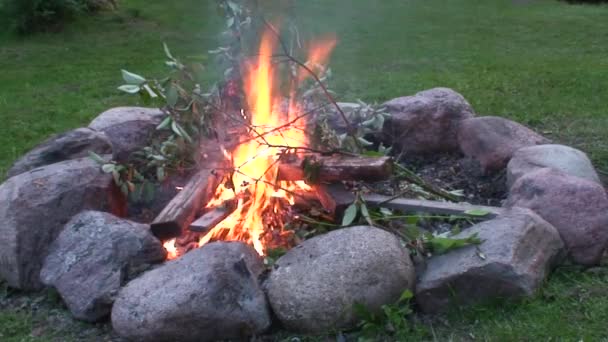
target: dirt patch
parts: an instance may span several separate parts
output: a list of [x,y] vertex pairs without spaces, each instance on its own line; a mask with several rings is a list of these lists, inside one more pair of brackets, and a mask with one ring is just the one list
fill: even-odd
[[501,206],[503,200],[507,198],[506,176],[504,171],[497,173],[486,175],[482,173],[478,164],[474,161],[455,154],[435,154],[428,156],[422,156],[410,155],[401,158],[399,162],[403,165],[417,174],[426,181],[449,191],[460,191],[463,195],[463,201],[473,204],[492,206]]

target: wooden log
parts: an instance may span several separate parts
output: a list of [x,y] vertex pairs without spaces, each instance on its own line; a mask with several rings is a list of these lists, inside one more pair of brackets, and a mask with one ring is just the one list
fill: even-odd
[[[368,205],[375,206],[379,206],[391,209],[415,212],[422,212],[432,214],[448,215],[467,216],[476,217],[486,219],[491,219],[500,215],[504,212],[503,208],[462,203],[444,202],[435,201],[400,198],[391,199],[391,197],[373,194],[375,195],[364,195],[363,198]],[[467,212],[485,212],[485,215],[471,214],[467,214]]]
[[211,197],[214,193],[216,188],[221,180],[221,175],[211,170],[206,169],[197,172],[183,188],[169,203],[154,220],[151,225],[152,233],[161,240],[168,240],[180,236],[193,220],[195,216]]
[[215,226],[231,214],[232,211],[225,207],[215,208],[208,212],[203,215],[190,224],[189,230],[194,232],[201,233],[205,233]]
[[[409,212],[419,212],[431,214],[447,215],[468,216],[485,219],[492,219],[504,213],[504,208],[488,206],[476,205],[465,203],[440,202],[438,201],[397,198],[374,194],[364,194],[362,197],[366,204],[371,207],[381,207]],[[327,192],[335,199],[338,213],[342,213],[345,208],[355,200],[354,194],[338,187],[330,187]],[[469,212],[486,212],[486,215],[474,215],[466,214]]]
[[[391,157],[370,157],[337,155],[331,156],[317,156],[312,163],[311,169],[317,168],[317,170],[313,171],[315,180],[321,182],[352,181],[365,181],[370,182],[386,180],[392,175],[393,169],[393,162]],[[290,181],[305,180],[306,177],[303,165],[304,160],[299,159],[292,162],[284,162],[279,165],[278,174],[278,180]]]

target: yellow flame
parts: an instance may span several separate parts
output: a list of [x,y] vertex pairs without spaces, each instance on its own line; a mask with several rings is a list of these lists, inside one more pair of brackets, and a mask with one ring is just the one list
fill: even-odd
[[[257,63],[246,70],[245,89],[248,104],[251,111],[252,138],[246,143],[239,145],[231,154],[235,171],[232,180],[234,189],[229,189],[223,184],[218,187],[214,199],[208,203],[206,207],[215,207],[235,198],[235,194],[247,194],[247,196],[238,196],[237,209],[199,240],[199,247],[215,239],[244,241],[251,244],[261,256],[265,254],[266,246],[263,235],[269,227],[265,227],[264,214],[269,212],[278,213],[281,209],[277,199],[283,199],[293,205],[294,199],[291,192],[297,189],[310,191],[310,187],[302,181],[296,182],[276,182],[278,167],[276,157],[287,147],[298,147],[307,146],[306,134],[297,126],[303,126],[305,119],[297,116],[297,105],[291,101],[287,114],[273,111],[274,91],[274,72],[271,59],[276,43],[273,32],[267,32],[262,36]],[[335,39],[332,43],[325,43],[311,51],[311,59],[316,64],[324,61],[335,44]]]

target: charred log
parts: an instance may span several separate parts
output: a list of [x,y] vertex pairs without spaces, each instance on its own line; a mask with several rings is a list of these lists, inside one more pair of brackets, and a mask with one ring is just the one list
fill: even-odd
[[197,219],[191,224],[189,229],[194,232],[201,233],[206,233],[212,228],[223,220],[231,214],[232,210],[226,207],[219,208],[215,208],[205,214]]
[[363,181],[372,182],[385,180],[389,178],[393,171],[393,160],[389,157],[370,157],[337,155],[331,156],[318,156],[313,159],[309,158],[302,160],[301,159],[291,162],[284,162],[279,165],[278,176],[278,180],[292,181],[303,180],[311,180],[316,182],[357,181]]
[[179,194],[175,196],[151,224],[152,233],[161,240],[166,240],[179,237],[194,219],[197,214],[213,194],[221,179],[222,176],[211,170],[201,170],[193,176],[189,182],[184,187]]

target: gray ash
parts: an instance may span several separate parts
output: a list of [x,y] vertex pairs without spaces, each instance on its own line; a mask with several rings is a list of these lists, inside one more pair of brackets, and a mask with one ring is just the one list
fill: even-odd
[[486,205],[491,206],[501,206],[501,202],[506,199],[507,193],[505,177],[505,172],[487,175],[483,174],[478,164],[472,160],[465,158],[457,154],[451,154],[444,153],[425,156],[408,155],[400,159],[399,163],[403,165],[417,174],[426,181],[449,191],[456,190],[462,190],[465,196],[463,200],[472,204]]

